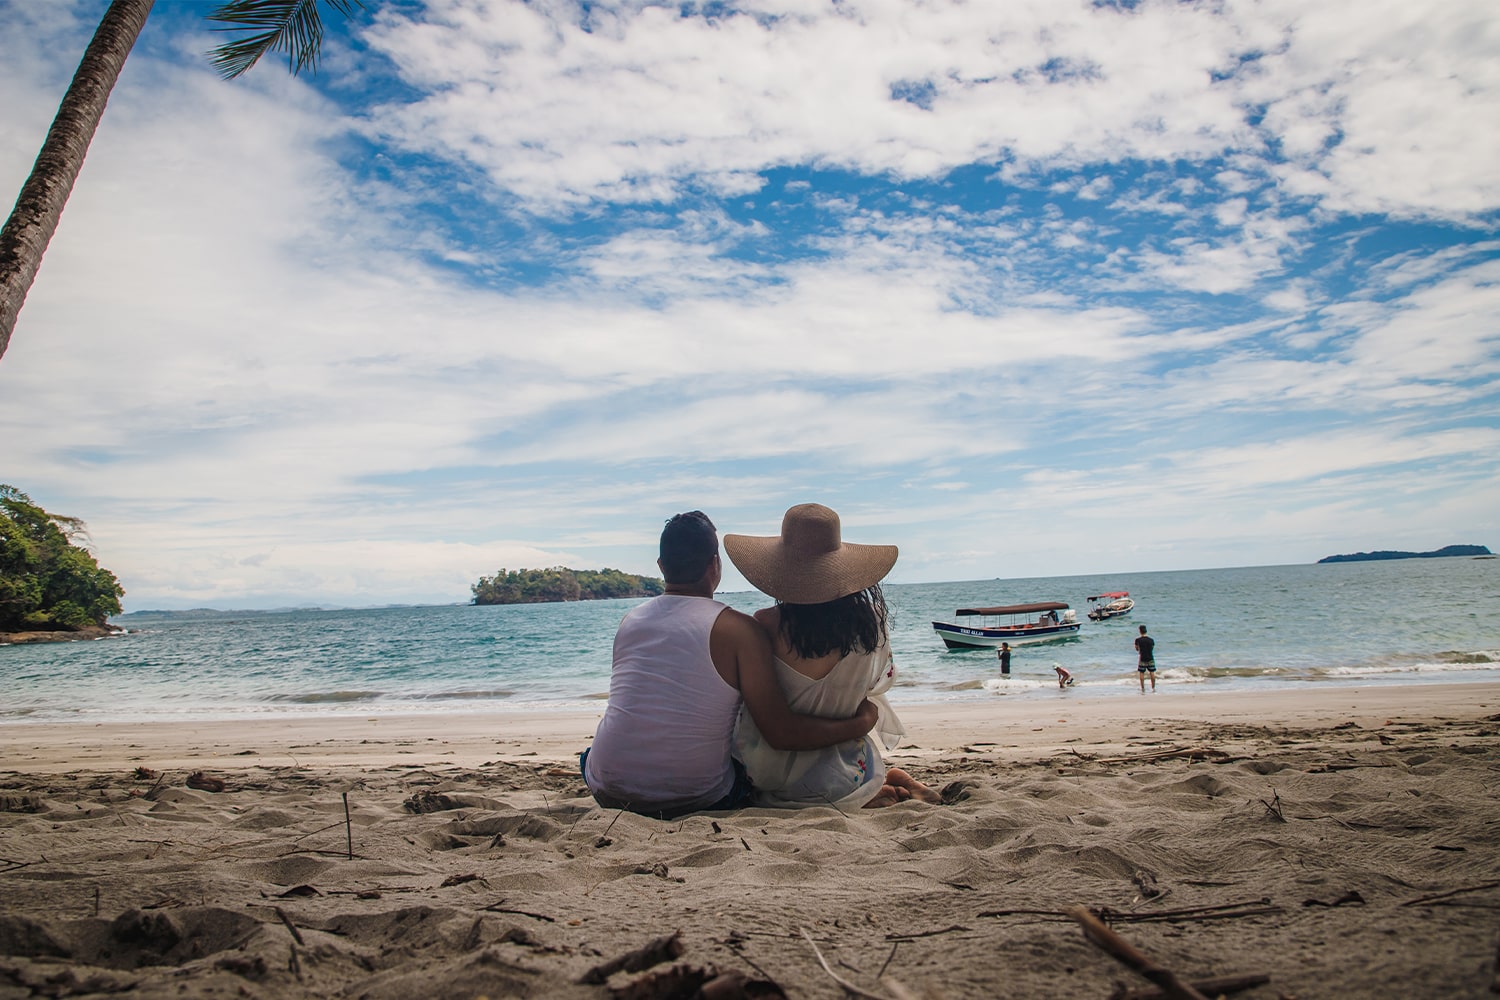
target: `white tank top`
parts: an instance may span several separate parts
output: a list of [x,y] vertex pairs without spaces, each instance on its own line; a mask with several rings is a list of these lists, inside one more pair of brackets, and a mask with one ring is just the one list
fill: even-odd
[[627,613],[616,634],[608,704],[586,759],[585,781],[590,789],[630,803],[665,809],[694,809],[710,806],[728,794],[734,779],[730,750],[741,695],[718,674],[712,662],[709,641],[712,625],[727,606],[709,598],[663,594]]

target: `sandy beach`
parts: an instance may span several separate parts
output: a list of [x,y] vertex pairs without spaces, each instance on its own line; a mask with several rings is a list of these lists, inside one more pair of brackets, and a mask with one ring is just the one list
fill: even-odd
[[0,996],[444,997],[577,996],[727,996],[1146,997],[1152,985],[1086,934],[1071,908],[1084,906],[1148,959],[1212,997],[1243,976],[1247,998],[1481,997],[1496,987],[1500,889],[1500,684],[1447,685],[1093,697],[1081,692],[900,708],[909,739],[890,759],[943,792],[945,802],[842,814],[830,808],[702,814],[667,823],[596,807],[575,770],[599,712],[0,727]]

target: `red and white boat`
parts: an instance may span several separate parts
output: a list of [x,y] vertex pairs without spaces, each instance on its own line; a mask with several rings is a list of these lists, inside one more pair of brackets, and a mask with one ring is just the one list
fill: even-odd
[[1126,615],[1133,609],[1135,603],[1127,591],[1119,591],[1087,597],[1092,606],[1086,615],[1090,620],[1101,621]]

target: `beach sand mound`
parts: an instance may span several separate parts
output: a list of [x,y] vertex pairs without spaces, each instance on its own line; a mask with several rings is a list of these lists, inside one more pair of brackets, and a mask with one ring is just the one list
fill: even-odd
[[213,771],[224,791],[187,787],[188,772],[0,774],[0,996],[349,998],[686,996],[719,975],[710,996],[846,997],[846,986],[880,997],[1104,997],[1149,986],[1089,939],[1066,910],[1085,905],[1144,954],[1189,981],[1268,976],[1241,995],[1254,998],[1480,997],[1494,982],[1500,897],[1500,724],[1479,717],[1442,722],[1299,729],[1169,723],[1121,748],[1072,744],[1040,753],[976,747],[917,754],[897,762],[943,792],[945,803],[853,812],[746,810],[662,822],[596,807],[569,761],[495,761],[482,766],[270,767],[245,762]]

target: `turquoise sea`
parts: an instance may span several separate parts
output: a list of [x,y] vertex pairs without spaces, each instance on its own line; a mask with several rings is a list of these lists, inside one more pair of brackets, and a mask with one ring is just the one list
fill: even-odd
[[[1157,639],[1158,681],[1165,689],[1215,691],[1308,685],[1421,684],[1500,680],[1500,559],[1449,558],[895,585],[886,588],[894,616],[892,640],[898,668],[897,704],[1001,698],[1108,697],[1137,692],[1132,640],[1140,623]],[[319,611],[130,614],[118,620],[128,634],[88,642],[0,647],[0,723],[289,715],[529,711],[599,707],[607,691],[613,630],[635,600],[495,607],[451,606]],[[1086,622],[1078,638],[1016,648],[1009,680],[1001,680],[993,651],[947,651],[930,626],[960,607],[1060,599],[1085,612],[1087,595],[1127,589],[1138,602],[1132,615],[1103,623]],[[749,611],[768,603],[759,593],[720,594],[729,605]],[[1065,694],[1057,689],[1053,664],[1063,664],[1078,680]]]

